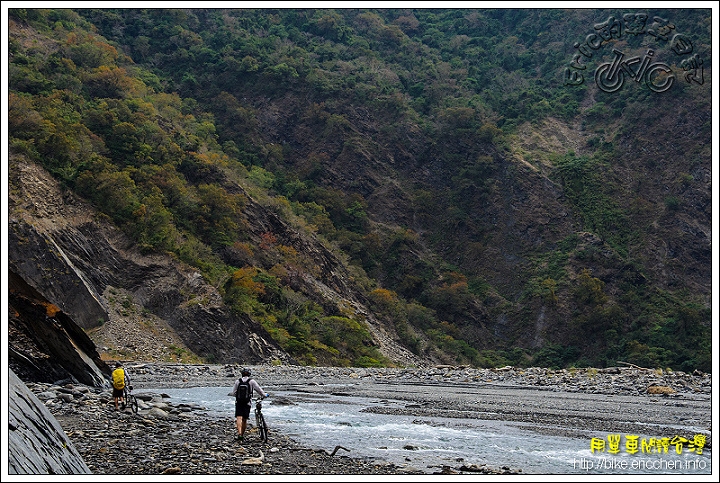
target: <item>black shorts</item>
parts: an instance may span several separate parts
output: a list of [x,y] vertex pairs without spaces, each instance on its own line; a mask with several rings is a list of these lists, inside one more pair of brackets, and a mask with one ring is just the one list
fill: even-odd
[[113,387],[113,397],[116,398],[120,398],[124,397],[124,389],[118,389]]
[[240,417],[249,418],[250,412],[250,405],[249,405],[245,403],[237,403],[236,401],[235,408],[235,417]]

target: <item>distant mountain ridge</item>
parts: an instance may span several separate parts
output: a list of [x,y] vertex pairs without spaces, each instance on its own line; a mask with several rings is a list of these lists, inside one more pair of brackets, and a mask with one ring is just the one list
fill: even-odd
[[[100,252],[89,258],[77,251],[76,269],[88,280],[107,317],[123,316],[109,309],[108,287],[122,288],[150,316],[166,320],[194,356],[220,362],[274,360],[326,365],[444,364],[566,366],[607,366],[621,360],[643,366],[711,370],[711,65],[705,63],[703,83],[685,81],[676,62],[674,89],[660,94],[629,81],[618,93],[601,92],[589,76],[583,86],[564,86],[562,72],[591,27],[623,10],[327,9],[10,10],[10,89],[9,112],[11,190],[43,190],[43,174],[24,181],[12,170],[48,171],[67,190],[93,204],[103,222],[121,229],[129,259],[117,258],[114,274],[101,265],[116,255]],[[699,56],[709,53],[710,9],[654,11],[656,17],[673,19],[674,31],[689,36]],[[613,46],[638,55],[655,45],[657,62],[672,62],[669,40],[629,35],[611,40],[587,65],[590,70],[609,58]],[[103,236],[94,225],[73,236],[58,226],[67,212],[49,213],[36,207],[31,220],[66,246]],[[70,314],[73,297],[51,277],[33,287]],[[38,259],[25,273],[55,270],[39,254],[28,258],[27,247],[15,246],[14,267]],[[77,310],[78,323],[92,334],[104,314]],[[25,194],[11,195],[10,219],[26,217]],[[165,259],[158,266],[127,263],[144,257]],[[175,281],[160,289],[151,282],[171,273]]]

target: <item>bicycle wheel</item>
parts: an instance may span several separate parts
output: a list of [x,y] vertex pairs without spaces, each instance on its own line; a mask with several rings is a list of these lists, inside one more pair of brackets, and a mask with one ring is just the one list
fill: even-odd
[[260,412],[256,412],[255,417],[256,415],[256,423],[259,433],[261,441],[267,442],[268,437],[268,433],[267,426],[264,419],[264,415]]
[[130,395],[129,398],[128,403],[130,406],[133,413],[138,413],[139,405],[138,407],[138,402],[137,398],[133,395]]

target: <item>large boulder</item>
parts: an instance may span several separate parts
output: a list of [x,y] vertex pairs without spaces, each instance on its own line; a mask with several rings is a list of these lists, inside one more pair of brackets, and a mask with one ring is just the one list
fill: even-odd
[[91,386],[109,387],[110,369],[97,352],[95,345],[86,333],[66,314],[27,284],[22,277],[10,270],[8,276],[9,308],[8,325],[8,340],[9,365],[23,381],[44,382],[50,383],[67,379]]
[[45,406],[27,387],[12,370],[8,370],[8,474],[91,474],[90,470],[58,422]]

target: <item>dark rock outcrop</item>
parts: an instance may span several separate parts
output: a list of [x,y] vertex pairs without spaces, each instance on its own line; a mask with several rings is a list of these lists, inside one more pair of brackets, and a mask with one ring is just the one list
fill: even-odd
[[93,342],[83,330],[66,314],[31,287],[16,273],[10,270],[8,279],[9,289],[8,346],[10,366],[22,380],[38,382],[51,382],[68,379],[92,386],[109,387],[110,368],[100,357]]
[[[10,270],[21,275],[26,282],[49,300],[52,300],[81,327],[86,329],[94,327],[108,319],[107,310],[103,305],[93,283],[85,277],[85,272],[78,268],[71,258],[72,253],[67,253],[58,243],[51,234],[43,234],[33,226],[17,218],[11,218],[8,224],[8,261]],[[94,254],[86,252],[90,260],[97,261]]]
[[56,419],[45,406],[27,387],[12,370],[8,370],[8,474],[91,474],[90,470]]

